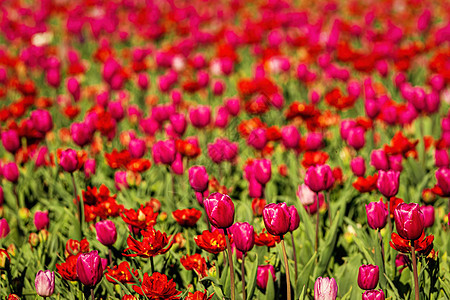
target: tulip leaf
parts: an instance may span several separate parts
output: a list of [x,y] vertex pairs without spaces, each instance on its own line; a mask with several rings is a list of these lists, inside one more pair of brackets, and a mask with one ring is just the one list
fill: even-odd
[[265,299],[267,300],[271,300],[275,299],[275,288],[274,283],[270,275],[269,276],[267,283],[265,294]]
[[311,245],[314,245],[315,241],[314,233],[315,231],[314,227],[311,221],[311,217],[308,214],[305,209],[302,205],[300,205],[300,209],[297,209],[300,215],[301,223],[302,224],[304,224],[304,230],[308,239],[309,239]]
[[395,298],[395,299],[399,299],[403,298],[399,296],[398,291],[396,287],[393,282],[392,282],[386,274],[384,274],[384,276],[386,279],[388,283],[390,288],[389,290],[392,290],[393,294],[394,292]]
[[343,296],[342,295],[341,300],[344,300],[351,299],[352,291],[353,290],[353,286],[350,286],[350,288],[347,293]]
[[[253,262],[251,262],[248,260],[246,260],[247,263],[251,263],[251,269],[250,268],[246,268],[246,273],[247,277],[246,281],[247,285],[247,291],[248,299],[252,299],[255,292],[256,287],[256,283],[258,266],[258,257],[256,253],[255,252],[256,256]],[[251,270],[248,274],[247,270]]]
[[338,211],[334,219],[332,226],[325,237],[325,243],[322,243],[319,250],[320,255],[318,264],[315,270],[315,278],[321,276],[325,271],[333,254],[338,234],[337,233],[342,224],[343,220],[343,213],[340,211]]
[[305,291],[306,293],[306,286],[303,286],[302,291],[299,297],[299,300],[305,300],[306,298]]
[[315,260],[316,260],[317,253],[314,253],[311,257],[309,261],[307,263],[302,269],[302,270],[299,274],[297,280],[296,291],[297,295],[301,288],[303,290],[308,287],[309,280],[313,270],[316,264]]

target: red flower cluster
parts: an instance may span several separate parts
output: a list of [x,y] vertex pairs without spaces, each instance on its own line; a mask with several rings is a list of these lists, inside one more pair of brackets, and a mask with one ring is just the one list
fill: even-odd
[[[128,262],[124,261],[125,262],[121,262],[119,265],[112,267],[114,268],[107,267],[107,271],[105,275],[106,279],[110,282],[115,284],[117,283],[114,279],[122,283],[125,283],[130,284],[135,283],[133,276],[134,275],[137,279],[139,275],[137,270],[132,270]],[[133,275],[130,273],[133,272]]]
[[362,177],[358,177],[356,181],[352,184],[354,188],[360,192],[361,193],[367,193],[372,191],[376,189],[376,185],[378,178],[378,173],[376,173],[372,176],[367,176],[366,178]]
[[76,268],[76,263],[79,256],[83,253],[89,253],[89,242],[85,238],[80,241],[69,239],[66,244],[66,255],[67,257],[65,263],[56,264],[57,272],[61,275],[63,279],[70,281],[74,281],[78,280]]
[[[433,244],[434,236],[432,235],[425,237],[424,233],[422,233],[421,237],[417,240],[414,241],[414,245],[415,251],[419,252],[422,255],[427,256],[431,252],[433,248]],[[396,233],[392,233],[391,237],[390,246],[394,249],[400,252],[405,253],[411,253],[411,241],[402,238]]]
[[153,227],[156,223],[156,219],[159,213],[155,213],[151,205],[147,205],[145,206],[141,205],[141,207],[136,211],[132,209],[125,209],[121,214],[122,219],[126,223],[132,228],[129,229],[137,235],[141,230],[146,230]]
[[145,296],[152,300],[166,299],[167,300],[175,299],[179,299],[181,292],[176,289],[176,285],[172,279],[168,280],[167,276],[158,272],[154,272],[150,277],[147,273],[145,273],[141,287],[137,285],[133,285],[133,290],[140,295]]
[[187,255],[180,258],[180,262],[184,267],[187,270],[194,270],[200,277],[204,277],[207,276],[206,270],[207,268],[205,259],[199,254],[197,253],[198,254],[191,255]]
[[175,210],[172,214],[175,220],[180,226],[187,227],[193,227],[198,221],[202,214],[201,211],[198,210],[194,208],[189,209]]
[[133,159],[130,154],[128,150],[123,150],[119,152],[115,149],[110,153],[105,153],[105,158],[109,166],[114,169],[118,169],[120,168],[129,170],[135,172],[143,172],[147,170],[152,166],[150,160],[142,158],[138,159]]
[[116,200],[116,195],[110,195],[110,191],[106,186],[102,184],[98,190],[97,187],[87,187],[86,191],[83,190],[82,193],[84,204],[84,211],[86,223],[94,220],[98,217],[101,219],[106,219],[109,217],[118,217],[123,210],[124,209],[123,205],[119,205]]
[[265,227],[260,234],[254,233],[255,241],[255,245],[260,246],[266,246],[270,248],[275,247],[275,245],[281,241],[281,239],[279,236],[275,236],[267,232],[266,231]]

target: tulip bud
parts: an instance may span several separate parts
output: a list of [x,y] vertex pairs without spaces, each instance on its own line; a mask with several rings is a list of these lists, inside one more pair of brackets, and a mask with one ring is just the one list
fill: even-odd
[[141,73],[138,75],[137,84],[141,90],[146,90],[148,87],[149,83],[148,76],[145,74]]
[[78,278],[80,282],[89,287],[93,287],[98,284],[101,280],[103,275],[103,268],[100,256],[98,255],[98,251],[92,251],[86,254],[82,253],[78,258],[76,264],[76,269]]
[[87,159],[84,165],[84,173],[86,178],[90,178],[93,174],[94,176],[96,172],[96,163],[95,159]]
[[173,129],[178,135],[182,136],[186,130],[187,124],[187,122],[184,114],[178,113],[174,114],[172,114],[169,118],[170,122],[172,125]]
[[380,229],[384,228],[387,222],[387,218],[389,213],[386,207],[383,202],[383,201],[380,200],[379,202],[371,202],[367,205],[365,206],[366,208],[367,219],[369,227],[373,229]]
[[371,165],[377,170],[385,170],[385,171],[389,169],[389,162],[388,157],[386,153],[383,149],[379,149],[377,150],[373,150],[371,154]]
[[3,270],[8,268],[10,264],[10,257],[8,253],[5,249],[0,249],[0,270]]
[[400,172],[392,170],[387,171],[379,170],[379,175],[377,181],[377,187],[381,194],[382,194],[387,198],[393,197],[394,196],[398,193]]
[[189,176],[189,182],[194,191],[202,193],[208,188],[209,181],[208,179],[209,177],[205,167],[203,166],[194,166],[190,168],[188,172]]
[[210,123],[211,119],[211,110],[209,106],[200,105],[195,108],[190,109],[189,112],[189,117],[191,122],[194,127],[199,128],[203,128],[205,127]]
[[10,230],[9,224],[8,223],[6,219],[0,219],[0,238],[4,238],[9,234]]
[[379,290],[371,290],[365,291],[362,295],[362,300],[385,300],[385,297],[384,293],[381,289]]
[[378,266],[369,264],[370,265],[363,265],[359,268],[358,279],[358,284],[361,289],[368,290],[374,289],[377,286],[379,278],[379,268]]
[[241,252],[245,253],[251,250],[254,246],[254,230],[253,226],[246,222],[242,223],[237,223],[233,224],[229,229],[232,236],[235,247]]
[[286,126],[281,129],[282,142],[284,146],[288,149],[298,148],[297,147],[298,145],[301,137],[299,132],[297,128],[292,125],[288,125],[290,126]]
[[117,171],[115,174],[114,178],[115,180],[115,186],[117,190],[121,190],[123,188],[127,189],[129,186],[128,180],[127,177],[127,172],[125,171]]
[[300,221],[299,215],[297,210],[295,206],[293,205],[288,207],[289,212],[290,216],[290,223],[289,232],[291,232],[291,233],[297,229],[299,227]]
[[175,144],[173,140],[169,140],[165,141],[159,141],[154,144],[152,148],[152,153],[155,163],[162,163],[168,165],[172,164],[175,161],[176,157],[176,151]]
[[351,160],[350,166],[352,171],[355,175],[355,176],[362,177],[365,175],[366,168],[365,166],[365,162],[363,157],[357,157]]
[[33,126],[33,128],[42,133],[46,133],[50,131],[53,127],[53,123],[51,114],[46,110],[40,109],[36,110],[31,113],[31,119]]
[[203,204],[209,220],[212,225],[216,227],[221,229],[225,229],[229,227],[233,224],[234,220],[234,213],[235,215],[234,205],[231,199],[228,195],[219,193],[212,193],[208,198],[203,201]]
[[446,197],[450,196],[450,169],[448,168],[440,168],[436,171],[435,176],[437,180],[437,185],[441,188],[442,192]]
[[109,220],[105,220],[96,223],[95,226],[97,234],[96,237],[99,242],[106,246],[111,246],[116,242],[117,238],[117,232],[115,224],[111,221]]
[[146,145],[144,140],[139,139],[135,138],[130,141],[128,147],[129,152],[132,158],[140,158],[144,156],[146,151]]
[[422,211],[424,218],[424,227],[426,228],[430,227],[434,224],[435,220],[435,211],[433,206],[432,205],[428,205],[426,206],[421,206],[420,209]]
[[235,116],[236,116],[239,114],[240,108],[240,103],[239,99],[235,98],[232,98],[225,101],[225,107],[230,115]]
[[257,271],[257,285],[262,291],[266,290],[267,285],[269,277],[269,273],[271,276],[273,281],[275,281],[276,280],[274,267],[271,265],[259,265]]
[[48,228],[49,222],[48,211],[36,211],[34,215],[34,222],[35,226],[38,231],[45,228]]
[[77,170],[78,166],[78,160],[77,153],[75,150],[71,149],[67,149],[61,152],[60,163],[59,163],[63,170],[67,172],[72,173]]
[[36,292],[39,296],[43,297],[47,297],[51,296],[54,292],[55,284],[55,276],[54,272],[48,270],[46,271],[39,270],[35,278],[35,286]]
[[39,238],[38,234],[34,232],[33,232],[29,234],[29,236],[28,240],[29,244],[33,247],[37,247],[40,241]]
[[420,209],[419,205],[415,203],[401,203],[394,211],[394,216],[396,228],[399,235],[404,239],[411,240],[415,240],[419,238],[422,234],[424,230],[424,216]]
[[67,84],[67,89],[72,96],[75,102],[77,102],[80,98],[80,85],[77,79],[72,77],[68,79]]
[[306,141],[305,146],[308,151],[316,151],[323,147],[323,136],[321,133],[315,132],[310,132],[306,137]]
[[349,119],[348,120],[344,120],[341,122],[340,129],[340,134],[342,138],[342,139],[347,140],[350,130],[357,126],[356,121]]
[[356,150],[358,150],[364,147],[365,143],[365,131],[362,127],[358,126],[357,127],[351,128],[348,133],[348,137],[347,140],[348,144]]
[[19,136],[16,130],[12,130],[5,131],[1,133],[1,137],[3,146],[8,152],[13,153],[13,154],[19,150],[20,146],[20,141]]
[[449,166],[449,159],[448,150],[446,149],[436,149],[435,154],[435,163],[436,167],[441,168],[448,168]]
[[335,180],[330,166],[326,165],[320,165],[314,166],[309,167],[306,173],[305,180],[305,184],[313,191],[317,193],[321,191],[327,190],[333,186]]
[[184,167],[181,154],[177,152],[175,161],[171,164],[171,169],[173,173],[178,175],[182,175],[184,171]]
[[19,171],[16,163],[15,162],[12,162],[5,164],[2,169],[3,173],[3,176],[9,181],[13,183],[17,183],[19,178]]
[[225,89],[225,86],[223,82],[218,80],[213,83],[213,94],[216,96],[218,96],[222,95]]
[[314,300],[335,300],[337,296],[338,288],[337,284],[334,278],[327,278],[318,277],[315,283],[314,288]]
[[263,210],[263,217],[265,226],[268,232],[273,235],[282,236],[288,232],[290,228],[290,214],[286,203],[280,203],[278,204],[272,203],[265,206]]
[[257,128],[253,130],[252,130],[250,134],[247,139],[247,144],[253,147],[258,150],[262,150],[266,145],[267,141],[266,132],[266,130],[262,128]]
[[220,106],[217,111],[215,122],[215,126],[219,128],[226,128],[228,124],[229,119],[229,115],[228,111],[225,107],[221,106]]
[[271,160],[266,159],[262,159],[260,160],[256,160],[254,161],[253,170],[255,178],[258,182],[259,183],[264,186],[264,185],[268,183],[271,177]]
[[74,143],[81,147],[82,147],[88,144],[92,139],[92,132],[90,127],[86,122],[82,122],[80,123],[72,123],[71,127],[70,128],[70,133]]

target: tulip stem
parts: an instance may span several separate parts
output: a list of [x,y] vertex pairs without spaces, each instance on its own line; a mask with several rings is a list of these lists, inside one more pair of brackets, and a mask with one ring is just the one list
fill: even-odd
[[329,189],[326,193],[324,192],[326,197],[326,201],[328,208],[328,215],[329,219],[330,227],[332,226],[332,222],[331,209],[330,192],[330,191]]
[[424,121],[425,123],[424,117],[421,117],[419,123],[420,121],[420,132],[422,140],[422,145],[423,145],[422,149],[421,158],[422,166],[425,171],[426,168],[425,160],[426,158],[426,149],[425,140],[424,125]]
[[245,257],[246,253],[243,253],[241,267],[242,284],[242,288],[243,300],[246,300],[245,280]]
[[77,188],[76,185],[74,175],[72,172],[71,175],[73,187],[74,200],[76,201],[77,205],[77,212],[79,221],[80,231],[80,241],[83,237],[83,223],[84,219],[83,215],[84,205],[82,198],[79,201],[78,198]]
[[419,300],[419,285],[418,280],[417,265],[415,252],[414,243],[416,241],[412,240],[411,243],[411,247],[412,259],[413,269],[415,294],[415,300]]
[[187,255],[190,255],[190,241],[189,228],[186,228],[186,241]]
[[109,264],[110,267],[112,267],[112,252],[110,247],[108,247]]
[[316,227],[315,244],[315,252],[319,251],[318,250],[319,240],[319,224],[320,220],[319,211],[319,193],[317,193],[316,202],[317,207],[316,216]]
[[94,290],[92,287],[90,291],[91,291],[91,300],[92,300],[96,299],[94,297]]
[[284,262],[285,262],[286,276],[287,295],[287,300],[291,300],[290,278],[289,267],[286,251],[285,246],[284,237],[281,238],[281,243],[283,252]]
[[380,241],[381,252],[383,264],[383,271],[385,268],[385,254],[384,250],[383,241],[379,227],[377,230],[379,239]]
[[231,294],[231,300],[235,300],[235,284],[234,271],[232,255],[231,247],[229,237],[226,229],[224,229],[223,228],[226,239],[226,243],[228,255],[229,265],[230,270],[230,274]]
[[294,233],[292,232],[291,231],[291,236],[293,251],[294,266],[296,267],[294,268],[295,274],[295,283],[297,283],[298,272],[297,259],[295,243],[294,237]]
[[18,211],[20,209],[20,205],[19,198],[17,192],[17,183],[15,183],[13,187],[13,193],[15,197],[17,207]]
[[152,255],[150,258],[151,268],[152,275],[154,272],[154,268],[155,270],[154,263],[154,259]]

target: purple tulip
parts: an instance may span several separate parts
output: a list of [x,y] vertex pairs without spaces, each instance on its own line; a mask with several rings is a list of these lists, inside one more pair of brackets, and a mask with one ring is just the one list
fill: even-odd
[[272,203],[265,206],[263,210],[263,218],[265,226],[268,232],[273,235],[282,236],[286,234],[290,228],[290,214],[286,203],[280,203],[278,204]]
[[162,163],[168,165],[172,164],[175,161],[176,157],[176,153],[175,144],[173,140],[169,140],[165,141],[159,141],[154,144],[152,148],[152,153],[155,163]]
[[93,174],[94,176],[96,172],[96,163],[95,159],[87,159],[84,165],[84,173],[86,178],[90,178]]
[[246,222],[242,223],[238,222],[231,226],[229,230],[233,238],[233,241],[236,248],[240,251],[244,253],[245,253],[251,250],[254,246],[254,230],[253,226]]
[[146,144],[144,140],[135,138],[129,142],[128,149],[130,154],[132,158],[141,158],[145,155],[146,149]]
[[72,123],[70,130],[71,136],[75,144],[76,144],[81,147],[85,146],[85,145],[89,144],[92,139],[92,133],[91,129],[87,123],[83,122],[79,123]]
[[194,166],[189,169],[188,173],[189,177],[189,182],[194,191],[202,193],[207,190],[209,181],[209,177],[205,167],[203,166]]
[[49,222],[48,211],[36,211],[34,215],[34,222],[35,226],[38,231],[45,228],[48,228],[49,224]]
[[286,126],[281,129],[282,142],[284,146],[288,149],[290,149],[297,148],[301,137],[299,132],[297,128],[292,125],[288,125],[290,126]]
[[77,102],[80,98],[80,85],[77,79],[72,77],[68,79],[67,84],[67,89],[72,96],[75,102]]
[[122,188],[127,189],[129,186],[127,178],[127,172],[125,171],[117,171],[115,174],[114,178],[115,182],[115,186],[117,190],[121,190]]
[[229,228],[233,224],[234,220],[234,216],[235,212],[234,205],[231,199],[228,195],[219,193],[212,193],[208,198],[203,201],[203,204],[209,220],[212,225],[218,228],[224,229]]
[[191,108],[189,111],[189,117],[192,125],[197,128],[203,128],[207,126],[210,123],[211,119],[211,110],[209,106],[200,105],[195,108]]
[[46,133],[50,131],[53,127],[53,123],[51,114],[46,110],[41,109],[37,109],[31,113],[31,118],[30,116],[33,126],[33,128],[42,133]]
[[116,242],[117,238],[117,232],[115,224],[111,221],[109,220],[105,220],[103,221],[98,222],[95,224],[96,232],[97,232],[96,237],[99,242],[106,246],[111,246]]
[[19,136],[16,130],[12,130],[5,131],[1,133],[1,137],[3,146],[8,152],[13,153],[13,154],[19,150],[20,146],[20,141]]
[[422,234],[424,230],[425,223],[424,216],[418,204],[414,203],[401,203],[394,211],[394,215],[396,228],[398,233],[402,238],[410,240],[415,240],[419,238]]
[[77,170],[78,166],[78,160],[77,153],[75,150],[71,149],[66,149],[61,152],[60,161],[60,165],[63,169],[63,170],[67,172],[72,173]]
[[253,166],[253,171],[254,177],[258,182],[259,183],[264,186],[265,185],[270,181],[271,177],[271,160],[267,159],[261,159],[259,160],[255,160]]
[[358,150],[364,147],[365,143],[365,131],[362,127],[358,126],[354,127],[349,130],[347,140],[348,144],[356,150]]
[[351,160],[350,166],[352,171],[355,175],[355,176],[362,177],[365,175],[366,169],[365,162],[363,157],[357,157]]
[[101,281],[103,274],[103,268],[100,256],[98,255],[98,251],[92,251],[85,254],[81,254],[78,258],[76,264],[76,269],[78,278],[80,282],[89,287],[93,287],[97,285]]
[[327,190],[331,188],[335,180],[330,166],[326,165],[320,165],[314,166],[309,167],[306,173],[305,180],[305,184],[313,191],[317,193],[321,191]]
[[288,209],[290,216],[290,223],[289,232],[291,232],[291,233],[296,230],[299,226],[300,222],[300,218],[297,210],[295,206],[293,205],[291,206],[289,206]]
[[2,169],[3,175],[7,180],[13,183],[17,183],[19,178],[19,170],[17,164],[14,162],[10,162],[3,165]]
[[358,286],[362,289],[366,290],[370,290],[374,289],[377,285],[379,280],[379,267],[375,265],[367,264],[369,265],[363,265],[359,268],[358,279]]
[[430,227],[434,224],[435,220],[435,211],[433,206],[432,205],[428,205],[426,206],[421,206],[420,209],[422,211],[424,218],[424,227],[426,228]]
[[4,238],[9,234],[10,230],[9,224],[8,223],[6,219],[0,219],[0,238]]
[[181,136],[185,133],[187,125],[187,123],[185,115],[180,113],[174,113],[176,114],[172,114],[169,118],[170,122],[172,125],[174,131],[180,136]]
[[273,281],[275,281],[276,280],[274,267],[271,265],[259,265],[257,271],[257,280],[256,282],[258,287],[262,290],[266,290],[267,285],[269,277],[269,273],[271,276]]
[[50,296],[54,293],[55,285],[55,273],[49,270],[45,271],[39,270],[35,278],[35,285],[36,293],[40,296],[45,298]]
[[437,182],[438,187],[442,190],[443,195],[447,197],[450,196],[450,169],[448,168],[440,168],[436,171],[435,175]]
[[340,125],[340,134],[342,138],[343,139],[347,141],[350,130],[357,126],[357,125],[356,121],[349,119],[345,120],[343,120]]
[[388,157],[386,153],[383,149],[376,149],[378,150],[373,150],[371,154],[371,165],[377,170],[383,170],[385,171],[389,169],[389,162]]
[[236,116],[239,114],[240,108],[240,100],[237,98],[232,98],[225,101],[225,106],[230,115],[235,116]]
[[377,187],[381,194],[382,194],[387,198],[393,197],[394,196],[398,193],[400,172],[392,170],[387,171],[379,170],[379,175],[377,181]]
[[446,149],[436,149],[435,154],[435,163],[436,167],[441,168],[448,168],[450,163],[448,152],[448,150]]
[[384,228],[387,222],[387,218],[389,213],[385,205],[381,199],[379,202],[371,202],[367,205],[365,206],[366,210],[368,224],[370,228],[375,229],[380,229]]
[[248,145],[253,147],[258,150],[262,150],[266,145],[267,141],[266,132],[266,130],[262,128],[256,128],[251,132],[247,139],[247,143]]

